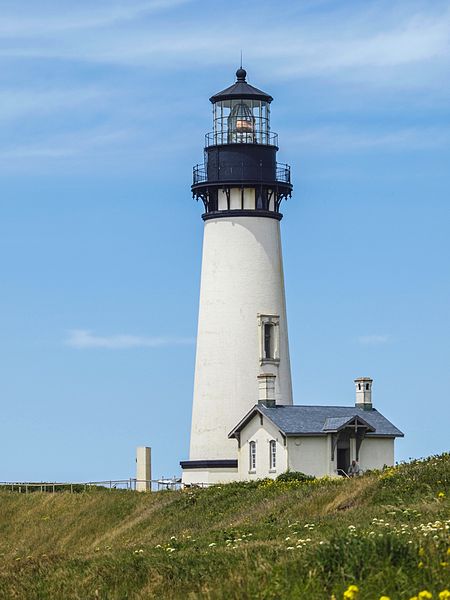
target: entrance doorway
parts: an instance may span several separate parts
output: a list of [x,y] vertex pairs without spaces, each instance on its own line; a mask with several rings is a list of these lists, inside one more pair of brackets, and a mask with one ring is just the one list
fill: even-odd
[[342,471],[347,474],[350,462],[350,448],[337,448],[337,464],[338,474],[342,476]]

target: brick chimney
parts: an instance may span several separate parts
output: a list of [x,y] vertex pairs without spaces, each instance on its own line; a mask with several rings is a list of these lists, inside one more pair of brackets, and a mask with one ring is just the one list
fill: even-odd
[[259,404],[263,404],[268,407],[275,407],[275,383],[276,375],[269,373],[265,373],[258,375],[259,399]]

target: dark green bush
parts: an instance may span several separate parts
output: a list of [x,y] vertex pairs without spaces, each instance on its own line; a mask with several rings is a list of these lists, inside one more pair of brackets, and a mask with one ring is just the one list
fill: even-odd
[[277,481],[287,482],[292,481],[311,481],[315,479],[315,477],[296,471],[288,471],[281,474],[277,477]]

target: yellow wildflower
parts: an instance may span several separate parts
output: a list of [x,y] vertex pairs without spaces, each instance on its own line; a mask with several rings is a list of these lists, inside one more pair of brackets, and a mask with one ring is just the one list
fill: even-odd
[[384,595],[380,597],[380,600],[389,600],[391,599],[387,596],[384,596]]
[[418,564],[418,568],[423,568],[424,564],[421,560]]
[[418,597],[419,600],[432,600],[432,595],[429,591],[425,590],[419,592]]
[[418,597],[416,596],[412,597],[408,600],[418,600]]
[[442,567],[447,567],[448,565],[449,564],[445,561],[441,561],[440,564]]
[[439,594],[439,600],[450,600],[450,591],[446,589],[446,590],[441,591]]
[[442,491],[438,493],[437,496],[437,497],[441,499],[445,497],[445,492]]
[[345,592],[343,596],[344,600],[356,600],[358,595],[359,589],[356,585],[350,585]]

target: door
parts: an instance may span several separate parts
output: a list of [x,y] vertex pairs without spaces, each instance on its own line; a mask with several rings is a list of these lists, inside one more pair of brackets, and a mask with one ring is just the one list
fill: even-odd
[[337,463],[338,475],[342,475],[341,469],[346,475],[347,473],[350,462],[350,448],[337,448]]

